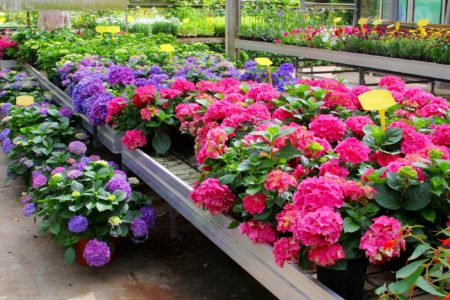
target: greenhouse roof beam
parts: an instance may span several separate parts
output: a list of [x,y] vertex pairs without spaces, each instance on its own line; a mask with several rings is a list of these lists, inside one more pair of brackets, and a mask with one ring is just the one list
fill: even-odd
[[46,10],[62,10],[66,11],[89,10],[123,10],[127,9],[128,4],[128,0],[73,0],[69,1],[65,0],[61,1],[62,0],[2,0],[0,3],[0,11],[23,11]]

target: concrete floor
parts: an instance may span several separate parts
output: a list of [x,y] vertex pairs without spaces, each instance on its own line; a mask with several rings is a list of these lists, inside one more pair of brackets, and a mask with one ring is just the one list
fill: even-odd
[[129,242],[123,242],[118,245],[118,258],[103,269],[97,269],[76,265],[65,265],[63,259],[63,250],[48,234],[38,235],[38,226],[33,219],[22,217],[21,205],[17,200],[26,187],[18,182],[4,185],[6,158],[2,152],[0,158],[0,300],[31,299],[43,299],[47,300],[60,299],[112,299],[116,300],[129,299],[135,300],[146,299],[155,300],[178,299],[275,299],[272,295],[225,254],[182,218],[178,222],[182,241],[171,241],[169,235],[167,205],[162,202],[156,204],[160,216],[157,227],[152,230],[150,239],[143,245],[135,245]]

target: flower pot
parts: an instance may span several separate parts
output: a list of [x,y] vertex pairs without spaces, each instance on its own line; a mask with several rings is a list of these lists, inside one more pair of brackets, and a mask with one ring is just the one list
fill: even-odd
[[366,274],[368,263],[366,259],[354,259],[348,260],[347,269],[345,270],[335,270],[323,267],[317,267],[317,272],[318,280],[324,284],[342,297],[347,300],[359,300],[363,299],[365,278],[366,280]]
[[[87,262],[83,256],[83,253],[87,243],[89,242],[89,239],[82,238],[75,244],[76,256],[77,263],[83,266],[89,266]],[[115,259],[116,255],[117,239],[115,238],[110,238],[108,242],[108,245],[110,249],[111,253],[111,257],[109,263],[110,263]]]

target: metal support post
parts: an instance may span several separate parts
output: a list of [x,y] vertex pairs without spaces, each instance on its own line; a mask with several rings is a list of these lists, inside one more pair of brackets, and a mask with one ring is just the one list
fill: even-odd
[[365,76],[363,68],[359,67],[358,69],[359,75],[359,85],[365,85]]
[[177,219],[176,221],[177,216],[177,212],[171,205],[169,209],[170,221],[170,236],[172,240],[181,240],[181,237],[177,229]]
[[125,32],[127,32],[128,34],[129,30],[128,15],[128,9],[126,9],[125,12],[125,23],[124,21],[125,27]]
[[238,57],[238,52],[235,45],[235,40],[239,37],[240,17],[240,0],[227,0],[226,5],[226,52],[230,59],[235,61]]

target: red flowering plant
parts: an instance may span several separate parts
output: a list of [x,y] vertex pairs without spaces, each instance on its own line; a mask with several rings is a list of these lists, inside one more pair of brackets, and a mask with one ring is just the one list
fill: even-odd
[[376,113],[362,111],[358,96],[370,90],[364,86],[349,88],[337,81],[329,80],[300,81],[295,85],[285,87],[284,94],[273,93],[268,85],[230,80],[215,83],[201,82],[197,83],[198,95],[177,106],[176,113],[181,123],[181,130],[196,136],[196,155],[202,174],[192,193],[193,200],[213,213],[231,213],[238,219],[229,226],[237,227],[255,243],[273,244],[276,263],[282,266],[286,262],[298,262],[306,268],[310,262],[339,269],[346,269],[346,260],[366,257],[373,263],[383,263],[398,257],[406,246],[401,226],[421,224],[431,243],[436,243],[431,232],[445,226],[449,209],[448,172],[449,167],[448,132],[448,102],[418,89],[407,89],[403,81],[395,77],[384,77],[379,86],[390,90],[398,104],[387,111],[388,129],[382,130]]
[[107,105],[107,116],[106,121],[116,129],[125,132],[122,142],[130,150],[146,146],[147,142],[147,135],[152,137],[151,143],[154,150],[161,154],[165,154],[169,149],[171,145],[171,139],[168,133],[171,127],[177,124],[174,113],[174,108],[181,98],[186,97],[189,92],[193,90],[194,84],[186,80],[178,79],[173,82],[172,88],[163,88],[158,90],[155,86],[149,85],[138,87],[134,90],[133,96],[129,97],[131,101],[121,97],[112,99]]
[[14,53],[15,52],[8,50],[11,49],[17,45],[15,41],[10,40],[10,37],[8,36],[0,36],[0,59],[4,59],[14,54]]
[[[415,290],[419,289],[433,295],[438,299],[443,299],[445,300],[450,298],[450,290],[448,284],[448,280],[450,276],[450,228],[448,227],[439,232],[435,235],[438,237],[439,243],[433,246],[427,241],[425,236],[414,231],[420,231],[418,227],[407,227],[402,230],[405,232],[404,238],[411,238],[419,243],[408,259],[406,266],[396,271],[396,282],[385,284],[377,289],[376,292],[381,300],[396,299],[410,299],[413,297]],[[388,241],[387,246],[393,243]]]

